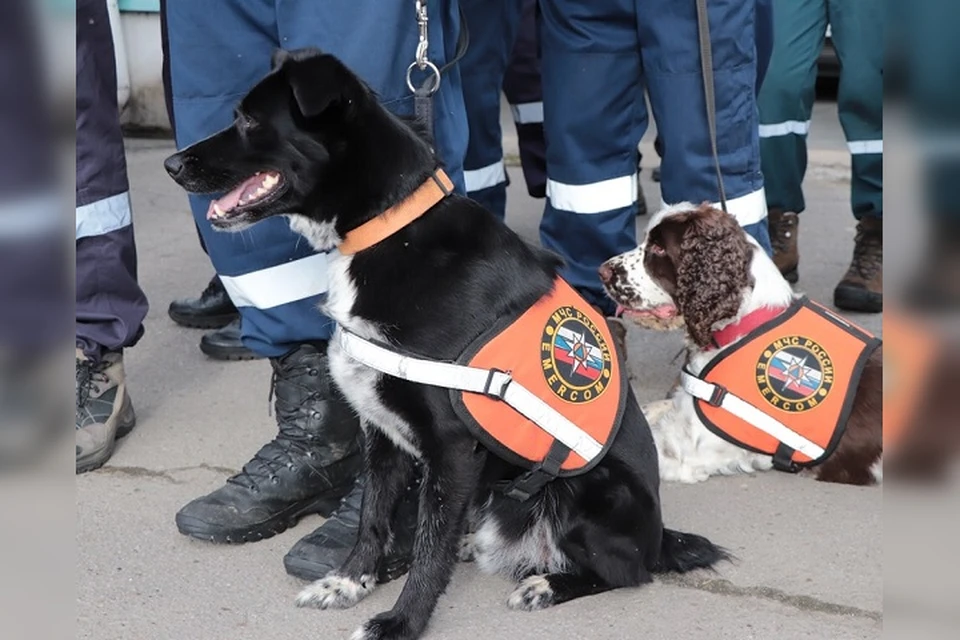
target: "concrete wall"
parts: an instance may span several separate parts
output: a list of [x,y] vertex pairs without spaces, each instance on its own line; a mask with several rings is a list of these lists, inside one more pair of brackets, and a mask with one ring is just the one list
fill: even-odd
[[[124,125],[142,128],[170,130],[164,100],[162,78],[162,54],[159,13],[149,12],[124,12],[120,14],[121,33],[126,56],[126,68],[129,75],[129,96],[121,114],[121,119]],[[118,72],[123,65],[118,59]]]

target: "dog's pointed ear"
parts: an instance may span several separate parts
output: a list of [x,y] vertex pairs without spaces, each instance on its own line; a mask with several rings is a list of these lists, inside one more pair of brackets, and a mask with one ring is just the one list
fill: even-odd
[[332,55],[316,52],[306,56],[289,55],[280,62],[282,70],[285,74],[294,96],[298,109],[304,117],[309,118],[318,116],[334,103],[350,103],[361,90],[362,86],[358,78],[339,60]]

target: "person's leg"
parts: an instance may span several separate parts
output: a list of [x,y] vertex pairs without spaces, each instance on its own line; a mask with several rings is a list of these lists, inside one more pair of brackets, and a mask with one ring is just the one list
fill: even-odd
[[769,68],[775,40],[775,31],[773,0],[756,0],[755,37],[757,53],[757,73],[756,92],[759,92]]
[[546,198],[546,147],[543,123],[543,101],[540,62],[539,35],[536,16],[537,0],[521,0],[522,10],[518,32],[504,78],[503,91],[510,105],[517,133],[521,166],[529,195],[535,198]]
[[648,122],[641,90],[641,68],[633,0],[599,0],[586,6],[569,0],[542,3],[540,25],[545,128],[547,141],[547,201],[539,232],[543,246],[560,254],[567,263],[561,273],[589,302],[613,316],[615,305],[605,294],[596,273],[599,265],[614,255],[636,248],[635,217],[637,197],[637,145]]
[[487,0],[460,0],[470,37],[470,45],[460,64],[463,81],[463,93],[469,128],[469,140],[464,161],[464,175],[467,194],[503,220],[505,213],[508,179],[504,163],[500,119],[501,91],[510,53],[513,47],[519,23],[521,8],[521,0],[503,0],[491,3]]
[[883,70],[884,50],[876,42],[884,42],[884,12],[856,0],[828,0],[829,17],[834,45],[839,59],[841,72],[838,93],[839,116],[852,157],[851,203],[853,214],[858,222],[853,259],[848,271],[835,289],[834,302],[839,308],[852,311],[877,312],[882,311],[882,221],[883,199],[882,177],[883,171]]
[[798,253],[799,214],[806,209],[802,186],[807,164],[807,138],[815,95],[818,55],[823,46],[827,24],[826,0],[772,0],[774,23],[774,45],[769,67],[758,97],[760,113],[760,148],[769,216],[769,225],[776,265],[790,282],[798,281]]
[[[246,360],[261,357],[242,345],[239,313],[224,288],[218,276],[214,276],[198,297],[177,299],[171,302],[168,308],[168,315],[179,325],[191,328],[218,329],[204,335],[200,342],[201,351],[214,358],[228,360]],[[160,0],[160,15],[162,60],[162,81],[166,108],[172,132],[176,131],[170,63],[169,36],[166,7],[167,0]],[[208,253],[199,227],[194,225],[201,249]]]
[[137,281],[137,261],[123,143],[117,101],[117,86],[112,31],[106,4],[101,0],[81,0],[77,5],[76,214],[77,471],[82,472],[101,466],[110,456],[118,433],[131,430],[136,418],[126,389],[121,350],[135,345],[144,332],[142,322],[148,310],[147,300]]
[[[670,0],[636,0],[644,71],[654,114],[663,143],[661,188],[665,203],[708,201],[718,204],[719,190],[710,141],[698,43],[696,3]],[[708,7],[713,51],[718,152],[729,212],[769,252],[769,238],[766,227],[766,210],[758,144],[755,88],[757,75],[754,21],[755,4],[740,0],[710,0]]]

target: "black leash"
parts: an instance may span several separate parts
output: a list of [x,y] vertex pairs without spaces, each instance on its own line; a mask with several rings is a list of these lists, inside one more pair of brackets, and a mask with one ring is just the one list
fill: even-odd
[[720,204],[723,211],[728,213],[717,144],[716,125],[716,110],[715,87],[713,73],[712,49],[706,0],[696,0],[699,41],[703,83],[707,114],[708,129],[716,173]]
[[[442,75],[456,64],[464,57],[469,45],[469,33],[463,9],[458,3],[460,26],[456,52],[452,60],[438,68],[428,57],[428,19],[426,0],[416,0],[415,4],[416,18],[419,30],[419,40],[414,62],[408,67],[406,76],[407,86],[414,95],[415,107],[415,116],[431,135],[433,134],[433,106],[432,97],[439,89]],[[414,85],[412,75],[415,68],[429,73],[420,86]]]

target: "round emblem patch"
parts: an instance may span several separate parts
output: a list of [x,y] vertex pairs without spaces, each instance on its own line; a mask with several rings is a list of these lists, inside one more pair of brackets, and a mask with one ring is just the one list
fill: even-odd
[[557,309],[549,318],[542,334],[541,346],[542,366],[545,378],[552,392],[563,400],[573,403],[591,402],[600,396],[608,386],[612,372],[612,356],[610,347],[599,330],[591,319],[572,306],[565,306]]
[[802,336],[789,336],[773,342],[764,350],[757,364],[757,381],[760,392],[767,402],[779,409],[795,413],[808,411],[816,407],[826,399],[832,388],[834,380],[834,365],[828,353],[819,343]]

